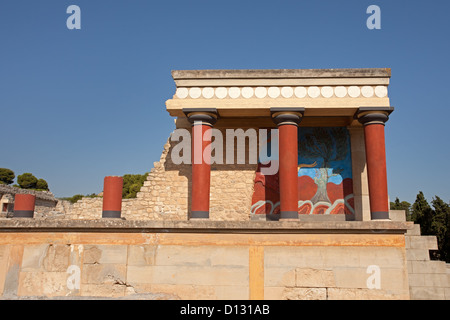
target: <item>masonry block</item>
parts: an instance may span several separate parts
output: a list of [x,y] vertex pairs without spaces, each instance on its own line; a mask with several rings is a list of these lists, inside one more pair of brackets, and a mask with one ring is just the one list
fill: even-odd
[[442,274],[446,273],[446,267],[445,262],[441,261],[433,260],[431,261],[412,261],[412,273],[442,273]]
[[417,249],[409,248],[411,249],[406,249],[406,259],[410,261],[416,260],[415,261],[421,260],[422,261],[426,261],[430,260],[430,256],[429,251],[428,249]]
[[128,248],[128,255],[127,262],[128,266],[141,266],[154,265],[155,261],[157,247],[154,245],[130,245]]
[[280,268],[272,267],[266,267],[264,270],[264,285],[271,287],[294,287],[296,284],[296,273],[295,268],[289,267]]
[[444,288],[424,287],[411,287],[410,290],[411,296],[411,300],[444,300],[445,298],[445,290]]
[[111,283],[122,284],[126,282],[127,269],[125,264],[84,264],[81,271],[81,284],[98,284]]
[[437,242],[437,238],[434,236],[411,236],[409,237],[410,241],[410,248],[417,249],[421,249],[436,250],[438,249]]
[[333,270],[329,270],[306,268],[296,268],[295,273],[296,277],[296,287],[335,287],[335,276]]
[[287,300],[326,300],[327,298],[327,289],[325,288],[285,288],[283,291],[282,295],[282,299]]

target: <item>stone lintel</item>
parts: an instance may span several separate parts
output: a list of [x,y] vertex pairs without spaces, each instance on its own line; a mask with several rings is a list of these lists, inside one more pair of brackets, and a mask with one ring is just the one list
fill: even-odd
[[124,233],[231,233],[264,234],[268,233],[277,234],[303,234],[307,233],[330,234],[402,234],[413,227],[410,222],[390,221],[322,221],[318,222],[294,221],[216,221],[204,220],[170,221],[131,220],[113,219],[67,220],[23,219],[14,219],[2,218],[0,222],[0,233],[15,232],[104,232],[109,233],[113,232]]
[[366,78],[366,77],[375,78],[379,77],[384,78],[391,78],[391,68],[344,68],[342,69],[254,69],[232,70],[176,70],[172,71],[172,76],[174,80],[199,79],[238,79],[245,78],[250,79],[267,78],[271,79],[296,78]]

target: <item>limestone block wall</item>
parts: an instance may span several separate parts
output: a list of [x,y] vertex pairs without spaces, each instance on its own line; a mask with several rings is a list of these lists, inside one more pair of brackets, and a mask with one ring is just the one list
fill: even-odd
[[[47,191],[39,191],[19,188],[0,184],[0,199],[3,199],[4,196],[9,195],[13,197],[18,193],[31,194],[36,196],[35,205],[35,212],[42,216],[48,214],[55,209],[58,200],[54,196],[51,192]],[[9,204],[8,205],[8,212],[13,212],[14,210],[13,200],[8,200]]]
[[[101,197],[89,198],[91,197],[85,197],[72,205],[65,208],[65,219],[98,219],[102,218],[102,214],[103,198]],[[145,215],[139,215],[139,213],[136,209],[136,205],[137,199],[122,199],[122,214],[121,216],[127,219],[144,219],[148,217]]]
[[[137,199],[126,218],[134,219],[135,215],[141,216],[145,219],[160,220],[187,220],[189,216],[190,206],[191,164],[175,164],[171,157],[172,150],[177,143],[169,140],[165,145],[160,161],[154,163],[154,167],[150,172],[146,181],[137,195]],[[212,164],[211,169],[210,213],[210,219],[215,221],[228,220],[241,221],[250,219],[250,209],[256,168],[256,164]],[[224,140],[224,163],[226,145]],[[237,144],[235,144],[235,155],[237,148]],[[225,129],[222,134],[225,136]]]
[[[321,300],[332,299],[409,299],[409,294],[404,235],[394,230],[404,225],[365,225],[354,222],[345,222],[337,226],[333,223],[321,223],[312,225],[296,223],[277,223],[271,226],[266,221],[229,222],[195,221],[162,222],[109,220],[61,221],[9,221],[1,225],[0,250],[0,299],[73,297],[96,298],[112,297],[120,298],[173,299],[307,299]],[[20,231],[21,226],[31,231]],[[394,232],[386,232],[386,226]],[[302,228],[303,232],[292,232]]]
[[411,295],[411,299],[424,300],[450,300],[450,264],[446,264],[444,261],[430,260],[430,250],[438,250],[436,236],[423,236],[420,232],[420,225],[414,224],[412,229],[408,230],[405,238],[406,242],[406,251],[408,263],[409,284]]

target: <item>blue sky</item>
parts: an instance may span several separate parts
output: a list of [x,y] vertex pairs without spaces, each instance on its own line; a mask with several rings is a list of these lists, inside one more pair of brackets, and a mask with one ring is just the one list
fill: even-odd
[[[173,96],[175,87],[169,71],[179,69],[272,69],[391,67],[392,73],[389,95],[396,109],[386,127],[389,192],[392,201],[395,197],[412,202],[419,190],[430,200],[436,194],[446,201],[450,201],[450,171],[446,168],[450,154],[449,141],[450,92],[449,33],[450,2],[444,0],[422,1],[336,0],[322,1],[190,1],[122,1],[49,0],[41,1],[1,0],[0,6],[0,115],[2,136],[0,154],[0,166],[12,169],[17,175],[28,172],[45,179],[57,197],[101,192],[104,176],[147,172],[158,161],[165,142],[173,128],[173,120],[165,110],[165,101]],[[73,3],[81,8],[81,30],[67,30],[67,7]],[[366,8],[373,3],[381,8],[381,30],[368,30]]]

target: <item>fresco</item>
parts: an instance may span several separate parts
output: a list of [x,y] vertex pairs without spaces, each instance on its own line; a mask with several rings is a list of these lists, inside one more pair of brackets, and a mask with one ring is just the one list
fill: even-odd
[[[301,127],[298,133],[299,152],[298,157],[298,214],[354,214],[353,184],[352,179],[350,141],[348,130],[343,127],[317,127],[313,128]],[[279,193],[278,174],[270,176],[265,176],[260,172],[263,165],[259,164],[256,174],[251,210],[251,214],[276,214],[280,212],[279,201]]]

